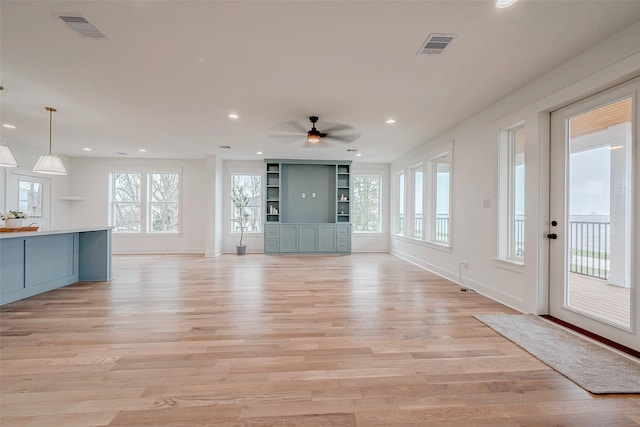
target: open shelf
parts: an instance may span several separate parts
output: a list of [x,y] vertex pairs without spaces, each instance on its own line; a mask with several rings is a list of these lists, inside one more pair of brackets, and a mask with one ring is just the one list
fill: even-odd
[[350,222],[350,201],[351,197],[350,192],[350,165],[345,165],[339,164],[336,168],[336,195],[337,199],[336,204],[336,222],[341,223]]
[[267,163],[266,180],[267,178],[266,187],[266,222],[280,222],[280,163]]

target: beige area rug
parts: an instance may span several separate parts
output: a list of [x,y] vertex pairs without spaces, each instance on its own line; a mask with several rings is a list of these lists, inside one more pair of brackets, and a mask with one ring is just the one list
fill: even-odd
[[595,394],[624,393],[640,393],[640,360],[627,358],[542,319],[534,315],[518,315],[498,314],[496,315],[475,315],[476,318],[536,357],[586,390]]

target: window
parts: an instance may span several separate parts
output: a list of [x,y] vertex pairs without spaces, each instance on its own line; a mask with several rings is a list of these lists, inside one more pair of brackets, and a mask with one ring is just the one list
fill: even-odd
[[[50,226],[51,208],[51,180],[17,168],[13,170],[7,169],[6,174],[5,188],[3,190],[6,195],[5,210],[17,210],[25,212],[29,216],[28,221],[23,225],[36,225],[43,229]],[[3,203],[1,196],[0,197],[0,203]]]
[[422,238],[423,234],[423,167],[420,165],[412,170],[414,188],[413,201],[413,225],[412,236],[418,238]]
[[[262,186],[262,174],[233,174],[231,183],[232,187],[230,191],[245,195],[248,201],[247,205],[242,210],[242,214],[245,218],[244,232],[261,232],[262,214],[262,198],[261,194]],[[240,233],[240,227],[236,219],[240,214],[231,203],[231,210],[232,232]]]
[[141,174],[137,173],[119,173],[111,173],[112,192],[111,203],[111,224],[114,228],[114,232],[141,232],[141,207]]
[[499,258],[508,260],[519,261],[524,260],[524,227],[525,163],[524,140],[524,123],[521,122],[501,131],[500,140],[500,196]]
[[41,219],[43,216],[43,186],[41,182],[37,182],[26,178],[22,179],[19,179],[19,191],[18,210],[27,213],[30,219]]
[[156,232],[160,233],[167,232],[178,232],[179,204],[179,175],[175,173],[150,173],[149,178],[150,184],[148,202],[149,206],[148,211],[149,218],[148,222],[149,226],[149,232]]
[[138,172],[112,172],[110,176],[111,189],[110,194],[110,223],[114,228],[114,232],[127,233],[179,233],[180,173],[153,172],[145,174]]
[[405,231],[404,227],[405,213],[405,176],[403,172],[396,174],[396,216],[395,233],[398,234],[403,235]]
[[370,176],[356,175],[353,179],[352,221],[354,232],[381,232],[381,186],[382,176]]
[[433,182],[433,213],[431,216],[431,241],[438,243],[449,244],[449,225],[451,205],[450,206],[451,183],[451,152],[448,152],[432,160],[433,170],[433,174],[432,178]]

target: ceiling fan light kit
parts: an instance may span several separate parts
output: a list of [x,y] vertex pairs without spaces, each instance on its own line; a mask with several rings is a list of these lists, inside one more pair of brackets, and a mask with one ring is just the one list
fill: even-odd
[[308,131],[307,136],[307,142],[312,143],[316,143],[320,142],[321,134],[315,127],[315,123],[317,122],[318,118],[317,116],[312,116],[308,119],[311,121],[312,125],[312,129]]

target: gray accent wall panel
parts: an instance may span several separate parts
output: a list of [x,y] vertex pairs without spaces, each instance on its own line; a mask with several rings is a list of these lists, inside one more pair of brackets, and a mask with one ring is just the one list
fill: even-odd
[[281,222],[288,223],[330,223],[335,221],[335,193],[336,169],[335,165],[289,164],[283,164],[281,174],[281,186],[283,197],[287,201],[285,209],[280,211]]

